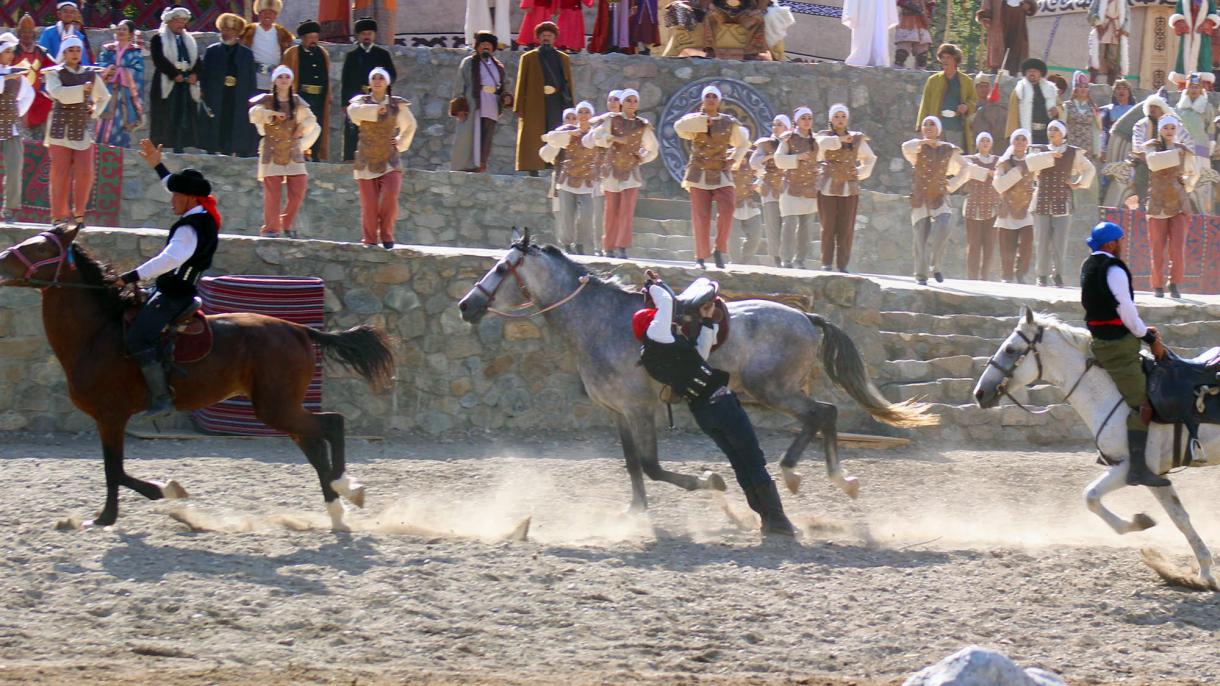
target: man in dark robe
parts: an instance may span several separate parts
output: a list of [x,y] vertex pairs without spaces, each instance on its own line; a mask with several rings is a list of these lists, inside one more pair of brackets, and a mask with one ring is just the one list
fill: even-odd
[[330,120],[330,99],[329,82],[330,60],[329,53],[318,45],[322,25],[311,19],[300,24],[296,29],[301,44],[289,48],[283,55],[283,64],[294,71],[294,89],[308,105],[320,124],[322,132],[310,151],[306,151],[307,158],[314,161],[327,161],[329,156]]
[[493,54],[498,44],[498,38],[489,32],[480,31],[475,34],[475,53],[465,58],[461,63],[454,87],[454,96],[450,102],[450,113],[457,121],[451,158],[453,171],[485,172],[498,122],[506,106],[511,106],[512,98],[505,85],[505,67]]
[[541,46],[524,54],[519,59],[513,106],[518,118],[516,169],[536,176],[546,165],[539,155],[541,136],[562,124],[564,109],[573,105],[572,78],[569,57],[553,47],[559,29],[553,22],[545,21],[535,26],[535,36]]
[[1001,67],[1007,70],[1011,76],[1020,77],[1019,67],[1029,56],[1029,38],[1026,18],[1036,13],[1037,7],[1035,0],[1019,0],[1013,3],[1006,0],[982,0],[980,7],[975,16],[977,22],[983,26],[987,36],[987,50],[986,71],[995,72]]
[[192,15],[186,8],[176,6],[165,9],[161,15],[161,26],[148,43],[154,67],[150,92],[150,139],[156,144],[172,148],[174,152],[181,153],[185,147],[197,147],[196,123],[198,106],[201,97],[198,81],[201,68],[199,51],[193,36],[185,28]]
[[249,99],[256,94],[256,69],[253,51],[238,41],[246,25],[245,20],[235,14],[225,13],[217,17],[216,24],[222,39],[205,50],[201,69],[203,100],[207,108],[203,118],[206,122],[201,128],[203,134],[202,147],[212,154],[229,154],[241,157],[251,156],[255,153],[257,134],[248,117]]
[[[377,67],[384,68],[390,75],[391,86],[396,77],[396,71],[389,51],[374,44],[377,32],[377,23],[368,17],[357,20],[354,27],[357,40],[356,47],[346,54],[342,70],[341,85],[341,104],[345,109],[353,97],[367,92],[370,71]],[[348,118],[345,122],[344,137],[344,161],[354,160],[359,130]]]

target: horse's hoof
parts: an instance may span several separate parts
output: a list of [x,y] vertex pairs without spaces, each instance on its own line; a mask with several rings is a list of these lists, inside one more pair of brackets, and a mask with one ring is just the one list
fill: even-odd
[[857,477],[846,477],[842,479],[840,486],[844,493],[850,498],[854,500],[857,499],[859,493],[860,487],[859,481]]
[[1201,574],[1200,579],[1201,583],[1211,590],[1216,591],[1220,591],[1220,585],[1214,575],[1209,573],[1207,574]]
[[365,498],[366,492],[364,486],[360,486],[351,490],[346,497],[349,502],[356,507],[363,509],[365,504]]
[[710,470],[704,472],[701,478],[701,488],[709,490],[714,490],[723,492],[727,490],[727,485],[723,478],[718,474]]
[[1147,530],[1157,525],[1154,519],[1144,513],[1139,513],[1133,517],[1131,524],[1127,532],[1137,532]]
[[794,494],[798,493],[802,482],[802,476],[790,467],[781,467],[781,474],[784,481],[785,485],[790,492]]
[[189,494],[183,486],[175,480],[171,479],[161,487],[163,498],[172,500],[189,499]]

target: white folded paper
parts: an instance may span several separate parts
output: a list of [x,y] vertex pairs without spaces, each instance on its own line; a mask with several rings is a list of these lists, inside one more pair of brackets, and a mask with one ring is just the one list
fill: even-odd
[[990,170],[984,167],[976,165],[967,165],[967,173],[970,180],[977,181],[985,181]]

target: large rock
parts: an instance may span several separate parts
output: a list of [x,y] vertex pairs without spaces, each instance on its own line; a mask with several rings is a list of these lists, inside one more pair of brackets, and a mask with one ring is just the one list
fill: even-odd
[[969,646],[935,664],[924,669],[908,678],[902,686],[1066,686],[1066,682],[1061,678],[1047,671],[1035,668],[1023,670],[1001,653],[977,646]]

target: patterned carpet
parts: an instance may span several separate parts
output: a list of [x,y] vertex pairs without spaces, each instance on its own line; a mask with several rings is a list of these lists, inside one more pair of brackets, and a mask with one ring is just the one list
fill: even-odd
[[[1185,260],[1185,283],[1181,284],[1182,292],[1190,294],[1220,294],[1220,251],[1216,243],[1220,234],[1220,216],[1210,215],[1193,215],[1186,237]],[[1134,277],[1134,287],[1138,290],[1150,290],[1151,256],[1148,238],[1147,217],[1141,212],[1134,212],[1112,208],[1103,208],[1104,220],[1116,222],[1128,232],[1127,253],[1124,258]]]
[[[95,179],[86,215],[86,220],[89,225],[117,226],[120,211],[123,177],[123,149],[100,145],[95,156]],[[24,180],[21,209],[14,208],[14,215],[18,221],[48,223],[50,219],[49,177],[50,169],[50,157],[46,147],[37,143],[25,141]],[[8,180],[5,166],[0,159],[0,173]]]

